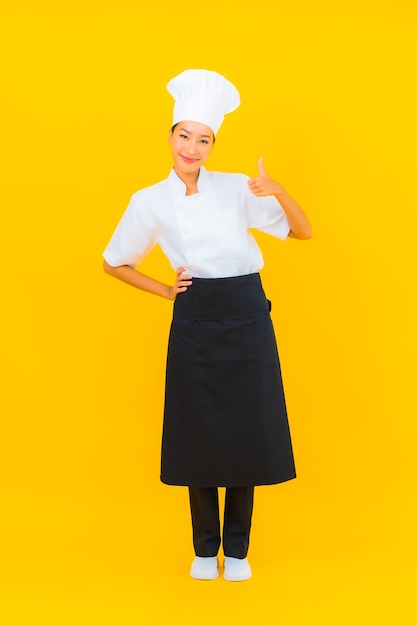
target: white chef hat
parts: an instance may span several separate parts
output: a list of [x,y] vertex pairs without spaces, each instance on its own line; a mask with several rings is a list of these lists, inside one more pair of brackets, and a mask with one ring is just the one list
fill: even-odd
[[202,123],[212,129],[215,136],[224,120],[224,115],[236,109],[240,103],[239,92],[225,77],[213,71],[198,69],[189,69],[171,79],[166,88],[175,100],[173,119],[173,125],[179,122],[188,120]]

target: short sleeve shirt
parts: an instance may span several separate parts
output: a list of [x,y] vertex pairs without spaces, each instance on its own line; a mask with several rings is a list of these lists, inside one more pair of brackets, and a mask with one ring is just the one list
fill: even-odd
[[172,169],[167,179],[138,191],[132,197],[103,254],[110,266],[129,265],[135,268],[153,248],[156,244],[160,245],[174,270],[183,266],[193,277],[208,278],[219,278],[249,274],[259,271],[263,266],[263,255],[250,229],[254,228],[282,239],[286,239],[290,230],[287,218],[280,204],[273,196],[257,197],[250,192],[247,183],[249,177],[243,174],[212,172],[201,167],[198,180],[198,193],[187,196],[185,185]]

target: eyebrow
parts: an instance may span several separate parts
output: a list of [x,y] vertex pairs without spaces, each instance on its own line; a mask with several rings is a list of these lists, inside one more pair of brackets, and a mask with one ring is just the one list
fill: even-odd
[[[180,128],[180,130],[184,131],[190,134],[192,134],[192,132],[184,128]],[[200,137],[205,137],[210,138],[210,135],[205,134],[201,134]]]

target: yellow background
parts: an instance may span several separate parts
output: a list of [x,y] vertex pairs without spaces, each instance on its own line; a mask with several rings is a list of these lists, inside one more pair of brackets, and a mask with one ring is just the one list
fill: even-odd
[[[416,454],[415,232],[416,228],[416,2],[401,0],[269,0],[248,5],[227,0],[195,3],[70,0],[55,2],[2,2],[0,34],[1,59],[1,145],[2,369],[0,566],[2,623],[6,626],[213,624],[414,624],[416,572],[415,460]],[[257,490],[250,555],[254,576],[248,583],[195,582],[187,575],[193,555],[186,489],[163,486],[158,480],[165,351],[172,303],[131,289],[102,273],[102,252],[133,192],[167,176],[171,162],[166,141],[173,105],[165,86],[171,77],[189,67],[203,67],[224,73],[240,90],[243,105],[225,120],[208,167],[256,175],[258,158],[304,207],[315,229],[310,242],[282,242],[257,234],[265,255],[264,286],[273,304],[273,316],[280,350],[298,472],[297,481]],[[158,250],[143,263],[143,270],[171,282],[171,268]]]

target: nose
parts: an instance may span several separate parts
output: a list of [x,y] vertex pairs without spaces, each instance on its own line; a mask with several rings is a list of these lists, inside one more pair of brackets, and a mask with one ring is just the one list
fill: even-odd
[[196,140],[192,139],[190,139],[187,143],[187,153],[191,156],[197,153],[197,144]]

